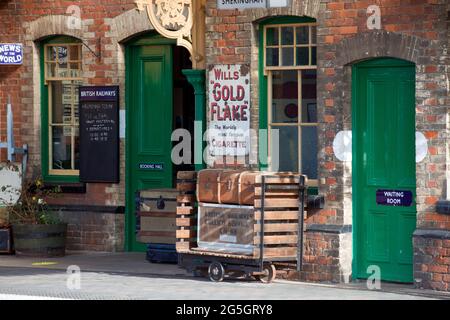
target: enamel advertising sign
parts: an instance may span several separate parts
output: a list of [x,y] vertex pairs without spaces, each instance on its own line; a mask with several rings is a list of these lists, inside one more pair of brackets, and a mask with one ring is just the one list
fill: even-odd
[[0,65],[21,65],[23,61],[23,48],[22,44],[14,43],[0,43]]
[[209,126],[208,130],[209,150],[211,156],[245,156],[249,154],[250,146],[250,72],[249,65],[214,65],[209,68]]

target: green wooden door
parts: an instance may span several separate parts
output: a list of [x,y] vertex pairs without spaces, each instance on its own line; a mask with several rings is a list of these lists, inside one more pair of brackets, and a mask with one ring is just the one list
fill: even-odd
[[[358,278],[366,278],[371,275],[367,273],[368,266],[374,265],[380,268],[382,281],[413,282],[413,267],[412,234],[416,226],[416,216],[415,193],[416,186],[415,169],[415,68],[413,64],[397,59],[383,58],[360,63],[353,66],[353,144],[354,148],[353,175],[354,239],[354,272]],[[412,196],[412,203],[408,206],[402,206],[394,199],[388,200],[397,206],[377,201],[377,194],[380,190],[410,192]]]
[[144,244],[137,242],[136,237],[135,194],[137,190],[159,188],[172,188],[171,140],[172,126],[172,47],[168,45],[136,45],[128,47],[127,72],[127,103],[127,170],[128,174],[127,193],[127,222],[128,232],[127,236],[128,250],[135,251],[141,251],[145,250]]

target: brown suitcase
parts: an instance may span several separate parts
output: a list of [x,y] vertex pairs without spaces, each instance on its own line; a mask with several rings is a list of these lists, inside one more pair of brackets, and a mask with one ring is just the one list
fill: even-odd
[[219,180],[219,203],[230,204],[239,204],[239,183],[242,170],[225,170],[220,173]]
[[219,176],[223,169],[203,169],[198,172],[197,181],[197,198],[199,202],[219,203],[219,189],[218,191],[219,183]]
[[239,181],[239,191],[238,189],[239,197],[239,204],[244,205],[249,205],[253,206],[255,197],[255,181],[257,176],[261,175],[261,172],[251,171],[245,171],[240,174]]

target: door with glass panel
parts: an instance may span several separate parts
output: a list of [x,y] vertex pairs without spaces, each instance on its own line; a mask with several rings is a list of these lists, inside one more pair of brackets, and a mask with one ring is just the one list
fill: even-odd
[[269,141],[269,161],[271,170],[280,171],[300,172],[307,175],[312,186],[317,184],[317,101],[316,81],[317,77],[316,64],[316,30],[315,23],[302,23],[298,24],[273,24],[264,26],[264,73],[267,83],[267,125]]

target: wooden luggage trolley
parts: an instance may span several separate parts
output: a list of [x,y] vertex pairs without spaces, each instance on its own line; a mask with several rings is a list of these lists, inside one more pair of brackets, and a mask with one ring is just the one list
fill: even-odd
[[[201,193],[197,184],[197,198],[192,194],[194,189],[192,182],[197,176],[195,172],[179,172],[178,189],[180,193],[177,198],[177,243],[178,261],[179,265],[196,274],[207,275],[211,281],[222,281],[225,275],[237,275],[255,278],[263,282],[270,282],[276,278],[275,262],[296,262],[297,271],[301,271],[302,267],[303,245],[303,226],[306,191],[306,176],[299,174],[254,172],[254,181],[251,201],[253,205],[235,205],[219,203],[209,203],[195,202],[207,196],[207,192]],[[223,195],[224,191],[219,189],[227,184],[220,180],[220,176],[230,177],[230,171],[218,174],[219,190],[215,190],[215,194]],[[188,183],[183,183],[179,176],[190,178]]]

